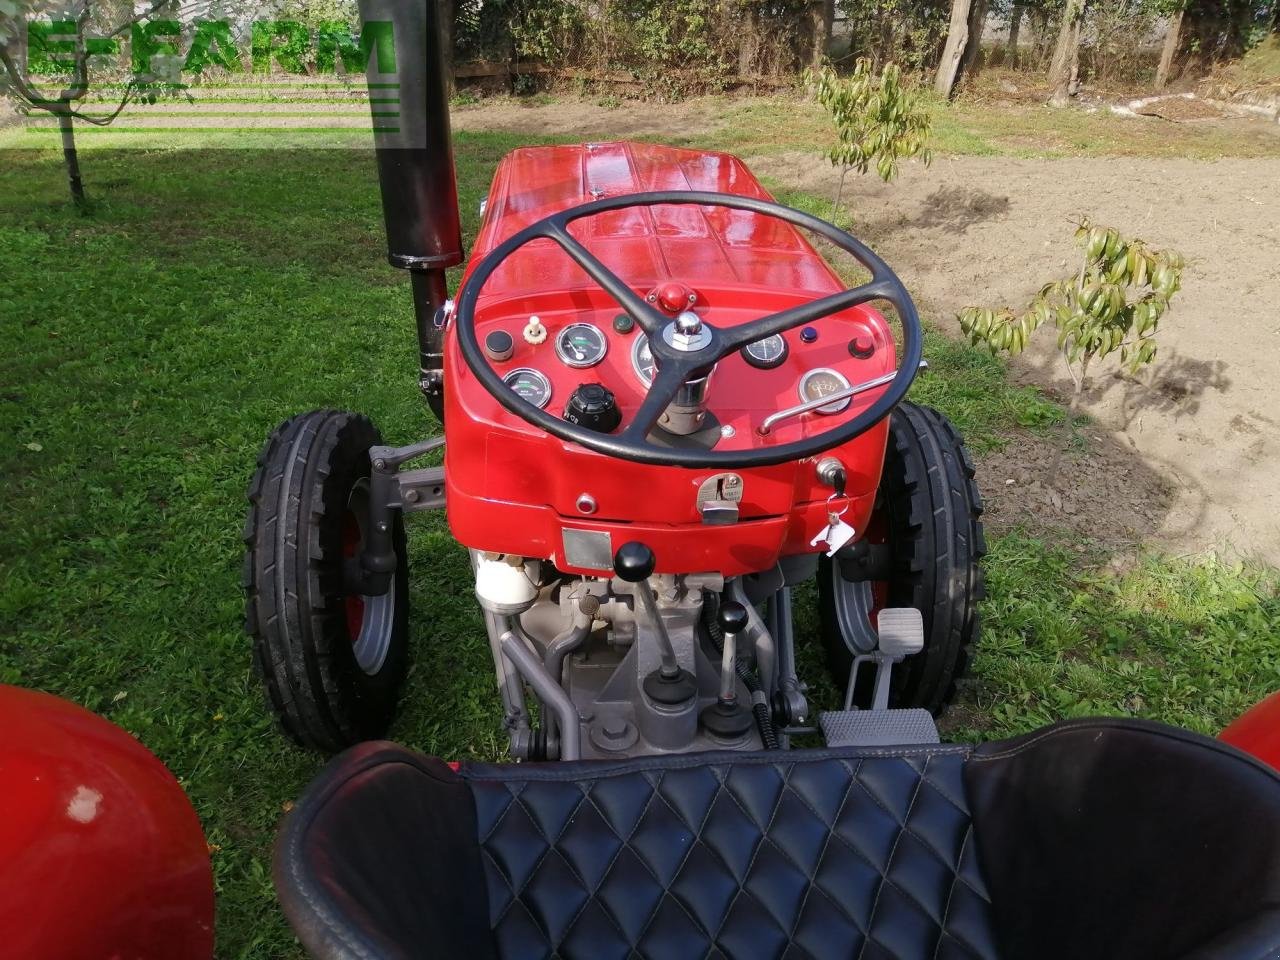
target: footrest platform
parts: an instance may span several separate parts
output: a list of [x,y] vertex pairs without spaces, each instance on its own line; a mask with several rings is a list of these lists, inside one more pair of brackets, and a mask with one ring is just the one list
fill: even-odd
[[883,746],[940,743],[939,735],[933,716],[924,708],[903,709],[827,711],[819,714],[819,723],[828,747]]

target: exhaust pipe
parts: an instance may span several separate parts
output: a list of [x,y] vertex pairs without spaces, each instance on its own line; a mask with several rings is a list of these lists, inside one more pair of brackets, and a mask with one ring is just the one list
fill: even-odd
[[[440,5],[434,0],[358,0],[362,26],[362,45],[368,53],[367,71],[375,145],[390,264],[411,272],[420,359],[420,386],[436,416],[443,419],[443,307],[448,295],[444,270],[463,261],[460,221],[441,44],[442,30]],[[394,48],[394,63],[368,39],[384,40],[389,26]],[[398,101],[398,108],[374,101]]]

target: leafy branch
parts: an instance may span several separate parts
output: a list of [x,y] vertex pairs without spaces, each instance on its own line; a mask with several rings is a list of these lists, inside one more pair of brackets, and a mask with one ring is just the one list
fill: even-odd
[[1131,376],[1156,361],[1158,328],[1180,286],[1186,260],[1176,251],[1153,249],[1142,240],[1125,238],[1116,230],[1095,226],[1086,218],[1079,225],[1074,235],[1084,254],[1077,274],[1045,284],[1025,311],[1018,313],[1007,307],[996,309],[968,306],[958,314],[959,325],[972,344],[984,344],[994,354],[1017,355],[1024,350],[1036,330],[1051,323],[1058,330],[1057,347],[1064,358],[1074,386],[1067,426],[1073,421],[1093,362],[1117,354],[1121,369]]
[[931,117],[918,94],[903,88],[900,67],[890,62],[877,76],[868,60],[859,58],[849,76],[841,78],[829,64],[818,71],[806,70],[804,81],[831,117],[837,132],[837,142],[826,152],[830,162],[842,170],[840,184],[833,207],[833,217],[840,206],[846,176],[850,168],[864,175],[873,167],[886,183],[898,174],[899,162],[905,158],[918,157],[927,165],[932,158],[926,145],[931,128]]

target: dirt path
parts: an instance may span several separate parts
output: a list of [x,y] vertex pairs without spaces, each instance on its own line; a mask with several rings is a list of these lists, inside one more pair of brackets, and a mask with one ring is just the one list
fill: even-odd
[[[1041,284],[1062,274],[1076,257],[1071,222],[1082,215],[1182,251],[1189,260],[1182,293],[1162,325],[1161,357],[1149,387],[1099,374],[1084,406],[1101,428],[1092,430],[1092,451],[1070,478],[1054,481],[1046,472],[1054,459],[1029,437],[984,464],[984,485],[1002,515],[1025,515],[1028,509],[1086,533],[1095,530],[1094,515],[1115,519],[1137,539],[1154,539],[1175,550],[1223,549],[1280,563],[1280,191],[1280,151],[1275,158],[1205,161],[1120,158],[1021,159],[1005,157],[941,157],[927,170],[911,164],[892,186],[867,176],[853,181],[849,195],[860,233],[896,267],[927,313],[955,330],[954,314],[967,303],[1024,305]],[[637,105],[607,112],[585,102],[530,108],[500,103],[456,112],[456,127],[525,129],[572,138],[647,135],[690,136],[722,125],[722,104],[696,101],[670,106]],[[834,195],[838,175],[825,161],[805,152],[745,158],[759,176],[815,193]],[[1068,395],[1070,379],[1048,349],[1035,348],[1014,364],[1015,376]]]
[[[1223,160],[1210,163],[1176,160],[955,158],[938,160],[929,171],[912,167],[891,187],[866,178],[855,186],[855,214],[869,240],[895,266],[930,314],[948,320],[966,303],[1025,305],[1040,284],[1063,273],[1077,257],[1071,236],[1073,220],[1082,214],[1183,252],[1189,260],[1181,295],[1162,325],[1160,359],[1148,384],[1140,385],[1109,375],[1097,376],[1085,409],[1150,467],[1173,482],[1172,501],[1153,532],[1174,549],[1226,548],[1280,563],[1280,384],[1280,201],[1280,155],[1274,160]],[[816,192],[834,192],[835,179],[829,166],[803,156],[757,158],[756,173]],[[1015,363],[1015,375],[1067,395],[1071,383],[1049,339]],[[1096,497],[1125,499],[1127,490],[1094,489]]]

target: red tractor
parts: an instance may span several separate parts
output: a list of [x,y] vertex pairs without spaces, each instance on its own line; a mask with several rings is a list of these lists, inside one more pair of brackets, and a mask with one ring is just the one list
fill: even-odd
[[[288,420],[269,440],[252,487],[248,540],[249,626],[272,706],[297,741],[331,751],[345,747],[300,799],[279,834],[273,880],[301,943],[317,958],[776,958],[1264,960],[1280,946],[1280,776],[1257,760],[1217,741],[1139,720],[1069,721],[1009,742],[940,745],[931,714],[947,703],[975,640],[983,542],[971,461],[943,416],[903,400],[921,363],[920,320],[899,278],[860,241],[826,222],[773,202],[740,161],[725,155],[622,142],[518,149],[499,165],[460,291],[449,300],[443,270],[463,260],[442,81],[429,57],[438,36],[435,5],[425,0],[362,0],[363,17],[393,24],[399,76],[370,75],[371,82],[399,84],[401,125],[376,134],[391,260],[413,274],[424,393],[444,425],[444,437],[388,447],[366,417],[325,409]],[[470,554],[514,758],[519,764],[448,763],[370,739],[387,730],[406,670],[408,599],[403,513],[441,508]],[[813,720],[796,667],[791,590],[817,576],[821,629],[845,704],[816,718],[827,748],[786,749]],[[870,279],[848,288],[805,236],[853,255]],[[903,331],[898,341],[873,301],[890,305]],[[444,446],[445,468],[408,466]]]
[[[384,734],[395,711],[408,660],[408,589],[403,514],[445,508],[453,535],[469,549],[513,758],[570,759],[784,746],[794,731],[820,726],[829,744],[935,741],[933,718],[953,694],[976,639],[984,546],[973,466],[959,435],[942,414],[903,400],[923,363],[920,322],[910,296],[891,268],[859,240],[827,222],[775,202],[741,161],[729,155],[626,142],[519,148],[499,164],[460,290],[449,300],[444,269],[463,260],[446,106],[439,75],[408,47],[398,56],[402,114],[398,130],[376,134],[391,262],[412,274],[425,396],[444,425],[444,436],[392,448],[361,414],[322,409],[287,420],[269,438],[251,488],[247,540],[248,625],[272,706],[289,734],[303,744],[331,751]],[[817,577],[822,639],[846,708],[813,716],[796,669],[791,590]],[[397,37],[433,43],[433,10],[390,6],[364,16],[394,23]],[[811,237],[851,255],[870,278],[850,288],[815,249]],[[445,467],[407,469],[413,460],[442,446]],[[901,340],[873,302],[889,304],[901,324]]]

